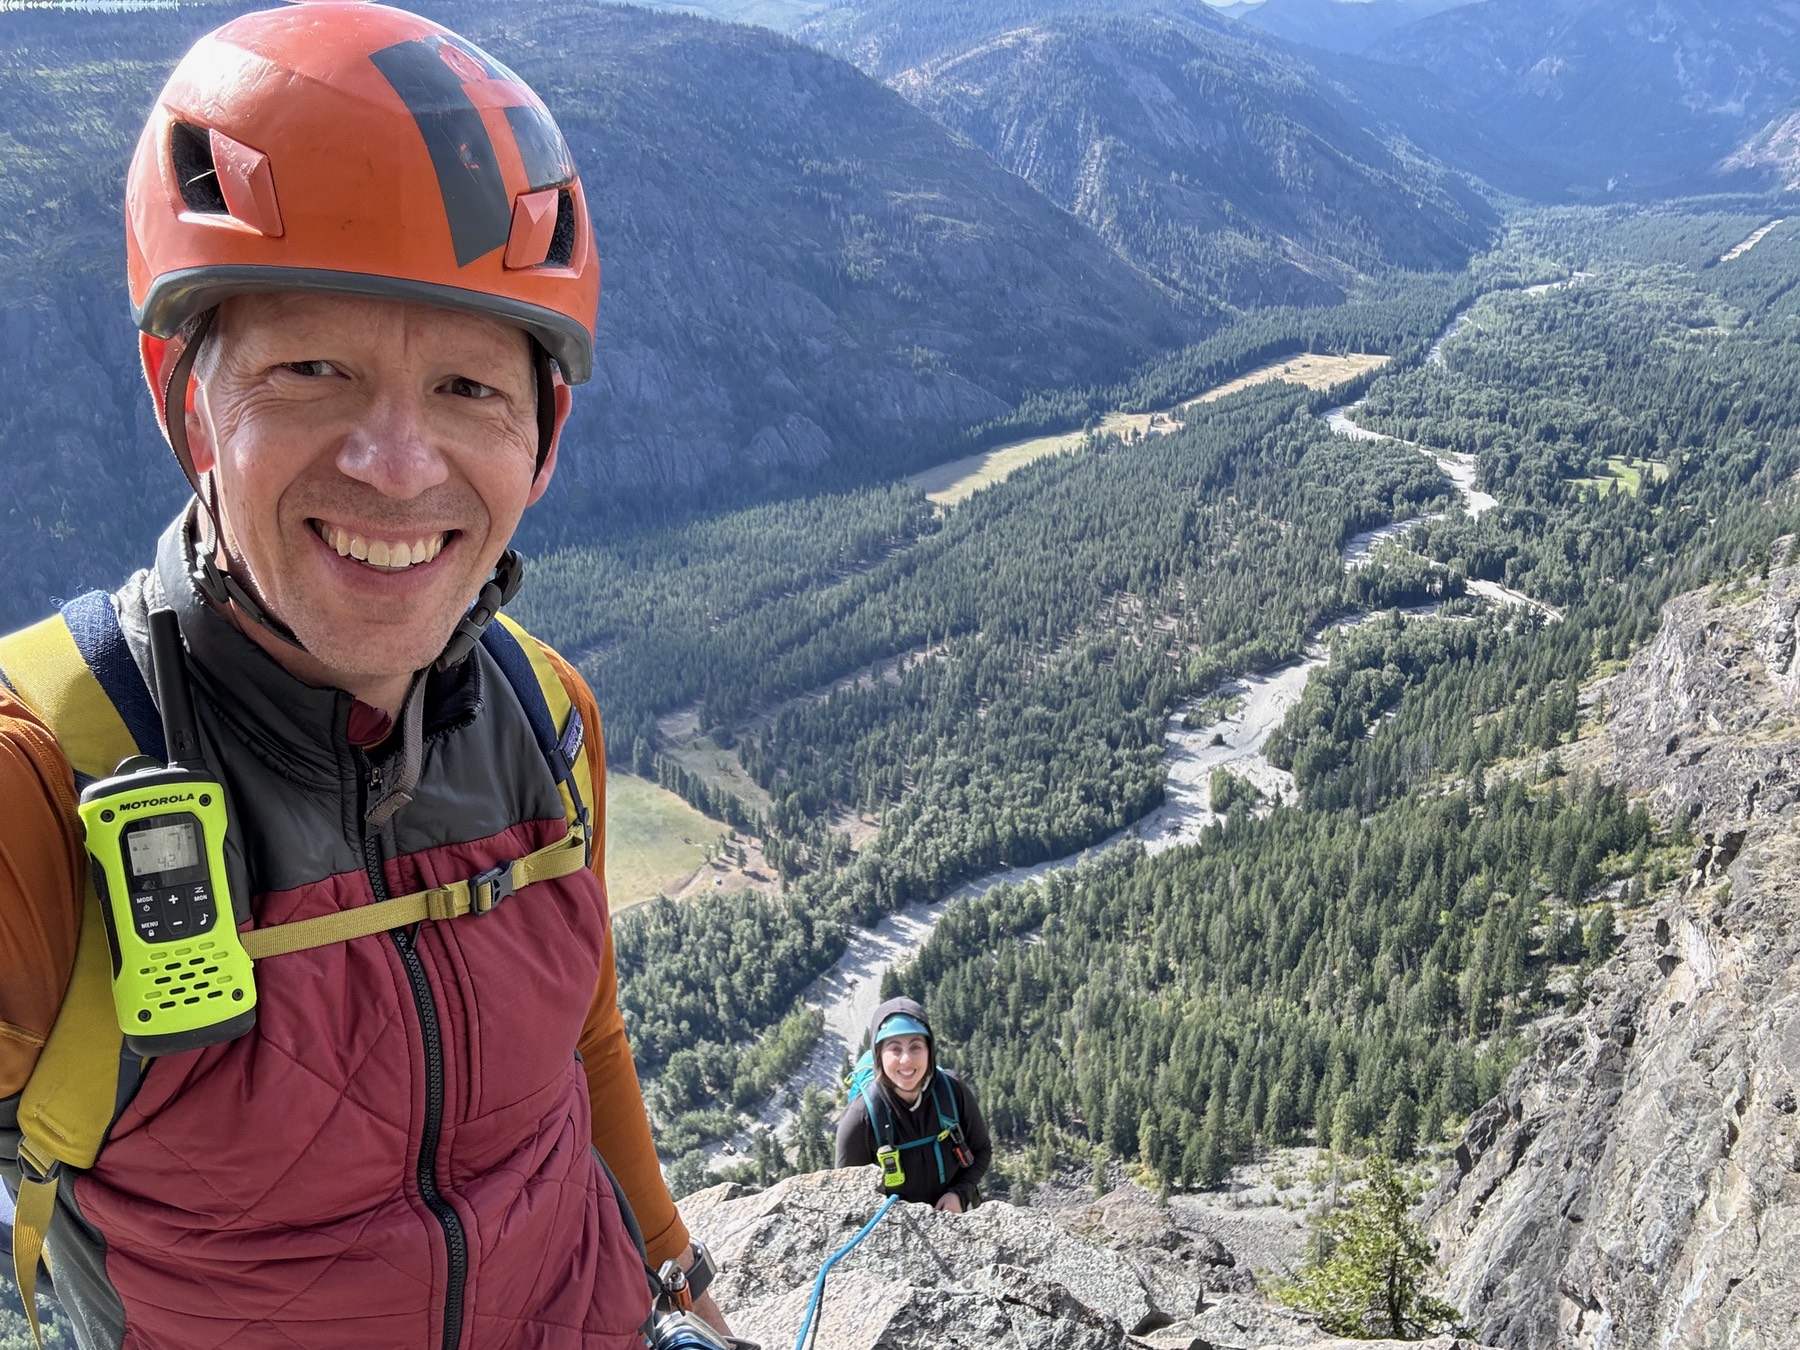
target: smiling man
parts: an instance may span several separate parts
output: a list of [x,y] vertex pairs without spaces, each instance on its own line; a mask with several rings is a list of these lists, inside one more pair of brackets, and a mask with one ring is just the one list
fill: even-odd
[[[573,386],[591,375],[599,272],[583,190],[557,126],[529,88],[479,48],[416,15],[354,0],[312,0],[230,21],[190,51],[160,94],[126,185],[131,294],[156,414],[196,497],[161,539],[153,564],[111,595],[89,594],[0,647],[0,1173],[17,1197],[22,1284],[33,1280],[42,1249],[83,1347],[625,1347],[643,1345],[648,1262],[697,1259],[658,1168],[618,1004],[600,847],[604,775],[593,696],[567,662],[495,616],[520,579],[510,537],[549,484]],[[74,797],[135,749],[163,763],[174,665],[192,689],[196,759],[225,792],[222,874],[187,878],[172,828],[132,855],[150,880],[116,910],[89,875]],[[194,1005],[217,996],[178,935],[218,930],[201,891],[228,886],[254,974],[253,1007],[216,1025],[147,1037],[171,979]],[[121,924],[166,967],[121,958]],[[162,611],[174,615],[179,642],[152,642]],[[723,1330],[718,1311],[699,1288],[696,1310]]]

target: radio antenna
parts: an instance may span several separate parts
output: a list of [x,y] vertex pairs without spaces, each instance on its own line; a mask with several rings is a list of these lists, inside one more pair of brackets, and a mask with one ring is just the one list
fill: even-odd
[[176,615],[173,609],[152,610],[148,619],[154,675],[167,752],[171,767],[202,769],[205,764],[198,732],[193,697],[186,670],[185,649]]

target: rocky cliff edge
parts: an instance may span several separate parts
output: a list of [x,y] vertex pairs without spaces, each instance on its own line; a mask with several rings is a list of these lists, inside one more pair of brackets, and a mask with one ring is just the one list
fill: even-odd
[[[1234,1350],[1297,1346],[1329,1350],[1402,1344],[1326,1339],[1310,1321],[1260,1299],[1216,1237],[1188,1228],[1133,1187],[1091,1205],[1048,1212],[992,1201],[965,1215],[949,1215],[918,1205],[897,1204],[868,1237],[832,1269],[822,1298],[816,1350],[970,1350],[1009,1346],[1027,1350]],[[772,1350],[794,1345],[822,1262],[860,1230],[879,1206],[870,1168],[792,1176],[759,1193],[728,1184],[690,1195],[681,1204],[687,1224],[712,1247],[722,1267],[716,1291],[737,1332]],[[1423,1344],[1431,1350],[1476,1350],[1472,1342],[1444,1338]]]
[[1646,798],[1662,823],[1687,818],[1697,842],[1688,873],[1628,918],[1622,950],[1590,978],[1587,1007],[1546,1025],[1534,1056],[1515,1073],[1502,1095],[1474,1115],[1448,1175],[1430,1201],[1452,1300],[1465,1310],[1482,1339],[1506,1347],[1787,1349],[1800,1344],[1800,931],[1800,660],[1800,568],[1783,566],[1764,579],[1678,599],[1667,606],[1661,633],[1598,693],[1608,718],[1594,763]]

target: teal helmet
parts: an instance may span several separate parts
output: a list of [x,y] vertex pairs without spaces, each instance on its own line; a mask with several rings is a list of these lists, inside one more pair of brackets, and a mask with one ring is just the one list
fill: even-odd
[[914,1017],[904,1013],[892,1014],[882,1022],[875,1035],[874,1044],[879,1046],[884,1040],[903,1035],[917,1035],[925,1038],[928,1042],[933,1039],[931,1031],[925,1023]]

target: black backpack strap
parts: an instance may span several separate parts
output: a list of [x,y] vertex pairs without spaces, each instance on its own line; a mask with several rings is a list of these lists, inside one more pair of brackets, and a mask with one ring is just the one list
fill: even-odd
[[895,1132],[891,1107],[886,1098],[885,1092],[876,1081],[871,1080],[864,1092],[864,1100],[871,1129],[877,1149],[892,1144]]
[[[935,1070],[933,1086],[933,1099],[938,1113],[940,1130],[952,1130],[960,1128],[960,1109],[954,1086],[945,1071],[940,1068]],[[944,1104],[945,1097],[949,1102],[949,1109],[946,1113]]]
[[167,760],[161,717],[140,670],[130,652],[117,616],[111,593],[95,590],[79,595],[62,606],[61,615],[82,658],[112,704],[141,753],[166,764]]
[[[940,1184],[947,1184],[949,1172],[945,1162],[944,1144],[947,1137],[955,1137],[960,1144],[960,1109],[954,1085],[943,1069],[935,1068],[932,1089],[933,1102],[938,1115],[939,1127],[935,1150],[938,1166]],[[949,1110],[945,1110],[945,1098],[949,1099]]]

